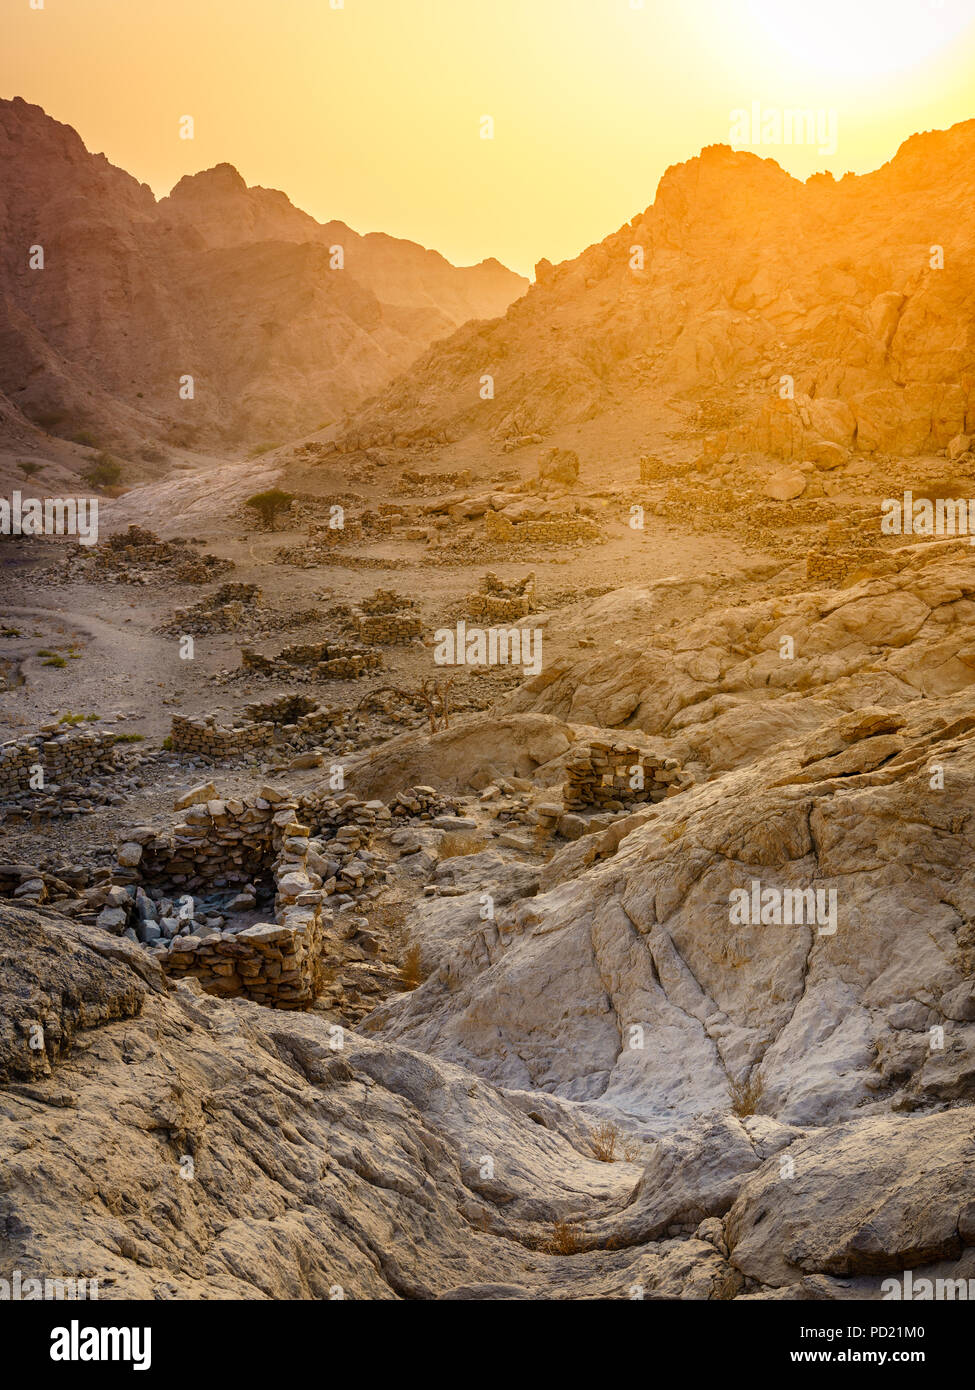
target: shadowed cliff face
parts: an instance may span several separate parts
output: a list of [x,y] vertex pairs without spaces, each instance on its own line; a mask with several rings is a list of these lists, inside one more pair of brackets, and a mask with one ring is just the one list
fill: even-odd
[[[494,317],[525,289],[527,282],[493,261],[461,269],[416,244],[378,234],[360,236],[338,221],[323,226],[291,205],[283,193],[247,186],[229,164],[183,180],[158,205],[150,189],[86,149],[77,133],[19,99],[0,103],[0,234],[0,389],[25,417],[68,436],[84,428],[161,433],[176,442],[213,440],[265,442],[316,428],[387,382],[432,342],[472,317]],[[194,399],[179,398],[180,377],[194,376]],[[43,269],[30,269],[30,247],[43,247]]]
[[[538,264],[534,287],[495,324],[469,325],[431,350],[413,372],[350,420],[349,435],[368,441],[415,419],[459,437],[471,432],[506,442],[602,417],[631,415],[634,438],[640,439],[645,409],[673,396],[703,403],[716,428],[704,450],[760,449],[786,457],[811,458],[824,443],[868,451],[916,453],[942,447],[972,424],[975,410],[975,252],[970,224],[961,212],[975,192],[975,121],[910,138],[888,165],[864,177],[818,175],[801,184],[769,159],[717,145],[666,172],[650,208],[572,261]],[[496,375],[494,400],[480,399],[477,384],[484,373]],[[418,404],[412,377],[423,376],[423,398]]]

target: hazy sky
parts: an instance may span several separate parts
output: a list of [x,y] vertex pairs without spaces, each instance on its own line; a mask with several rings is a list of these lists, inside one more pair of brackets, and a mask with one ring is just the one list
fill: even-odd
[[[318,219],[340,218],[359,231],[383,230],[420,241],[464,265],[492,255],[527,274],[542,255],[556,262],[601,239],[650,203],[664,168],[716,142],[743,145],[751,138],[751,112],[758,103],[766,136],[776,138],[775,111],[802,107],[821,116],[813,143],[766,143],[756,149],[801,178],[820,169],[865,172],[890,158],[907,135],[975,116],[975,0],[371,0],[252,0],[44,0],[0,2],[0,94],[23,96],[77,129],[87,144],[164,194],[182,174],[229,160],[250,183],[277,187]],[[179,139],[179,120],[193,115],[195,139]],[[735,111],[749,111],[747,133],[731,125]],[[494,118],[494,139],[481,139],[483,116]]]

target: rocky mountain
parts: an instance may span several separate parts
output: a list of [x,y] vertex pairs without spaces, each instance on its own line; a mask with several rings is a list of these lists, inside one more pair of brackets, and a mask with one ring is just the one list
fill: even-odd
[[[687,423],[704,426],[703,453],[714,458],[744,448],[802,460],[848,452],[915,453],[939,449],[972,426],[975,413],[975,243],[965,211],[975,193],[975,120],[908,139],[889,163],[865,177],[818,175],[801,184],[772,160],[718,145],[665,172],[652,205],[606,239],[561,265],[539,262],[533,287],[497,322],[467,326],[430,350],[412,370],[346,424],[348,439],[377,444],[421,422],[458,440],[470,436],[511,447],[592,420],[626,421],[634,438],[665,400],[679,405]],[[483,391],[483,377],[493,377],[493,399]]]
[[[76,132],[17,97],[0,105],[0,388],[23,418],[68,438],[79,433],[123,440],[157,435],[174,442],[276,442],[326,423],[405,369],[427,345],[472,317],[494,317],[524,290],[527,282],[492,260],[464,269],[413,243],[379,234],[360,236],[338,221],[322,226],[276,191],[248,187],[229,164],[184,179],[158,204],[149,188],[87,149]],[[179,389],[186,376],[193,377],[193,399]],[[344,268],[337,268],[336,246],[343,248]]]

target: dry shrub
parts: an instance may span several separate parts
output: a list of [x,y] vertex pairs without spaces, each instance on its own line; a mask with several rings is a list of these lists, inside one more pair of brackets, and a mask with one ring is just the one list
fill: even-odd
[[423,982],[424,976],[422,969],[420,947],[415,944],[409,947],[404,955],[400,971],[400,981],[406,989],[414,989]]
[[732,1113],[741,1118],[753,1115],[757,1112],[757,1107],[763,1092],[761,1079],[749,1077],[744,1083],[731,1083],[730,1088],[732,1103]]
[[617,1143],[621,1136],[621,1130],[613,1123],[608,1120],[590,1132],[590,1142],[594,1156],[599,1160],[605,1162],[611,1162],[615,1160]]
[[564,1220],[560,1220],[554,1224],[549,1247],[550,1253],[565,1255],[575,1254],[579,1251],[578,1228]]
[[441,860],[456,857],[462,857],[479,853],[487,847],[487,840],[475,832],[463,831],[450,831],[445,833],[441,842],[438,853]]

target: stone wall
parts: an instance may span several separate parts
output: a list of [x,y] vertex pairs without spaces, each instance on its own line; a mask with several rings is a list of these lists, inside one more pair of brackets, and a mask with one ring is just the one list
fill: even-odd
[[39,764],[43,769],[45,785],[65,781],[74,781],[99,772],[110,772],[115,766],[118,734],[90,730],[75,730],[57,734],[54,726],[31,736],[0,744],[0,798],[15,795],[30,789],[31,768]]
[[680,462],[672,460],[666,460],[650,455],[640,456],[640,483],[652,483],[673,480],[694,471],[697,467],[696,462],[688,461]]
[[566,544],[582,541],[597,541],[601,539],[600,529],[590,517],[567,516],[537,521],[512,522],[500,513],[490,510],[485,513],[485,539],[506,544]]
[[217,726],[214,714],[195,718],[173,715],[170,737],[172,750],[183,755],[218,760],[234,757],[254,748],[268,748],[279,738],[287,743],[302,744],[313,741],[326,732],[344,726],[345,710],[321,706],[313,697],[287,694],[269,701],[252,703],[244,707],[248,722],[230,727]]
[[174,609],[172,617],[165,626],[164,631],[179,634],[204,635],[208,633],[234,630],[263,603],[263,598],[260,588],[253,584],[231,582],[220,585],[217,590],[190,607]]
[[[568,776],[562,793],[566,810],[579,810],[593,807],[603,809],[615,803],[625,806],[640,802],[657,802],[684,790],[694,782],[692,775],[682,770],[676,759],[652,755],[636,746],[621,742],[612,743],[593,740],[579,749],[565,768]],[[639,767],[641,776],[636,779],[633,769]],[[631,786],[631,780],[637,780],[637,787]]]
[[195,718],[173,715],[170,736],[172,750],[182,755],[220,760],[236,756],[251,749],[269,747],[273,742],[275,730],[272,722],[250,723],[233,727],[217,727],[214,715]]
[[267,675],[291,675],[295,667],[310,668],[318,677],[334,679],[356,679],[382,666],[382,657],[378,651],[359,648],[343,648],[332,642],[325,641],[311,644],[292,644],[273,656],[265,656],[251,648],[243,647],[241,651],[242,668]]
[[422,619],[417,615],[409,613],[389,613],[363,616],[357,619],[357,635],[365,642],[376,645],[405,644],[421,634],[423,629]]
[[407,608],[412,608],[416,606],[414,600],[394,590],[378,587],[373,594],[365,597],[359,601],[358,606],[362,613],[369,615],[398,613]]
[[505,621],[516,620],[534,611],[536,606],[536,577],[534,571],[521,580],[506,584],[490,571],[481,581],[478,591],[467,595],[466,604],[467,617],[474,619],[485,619],[489,621]]
[[290,1009],[307,1008],[321,991],[324,976],[321,879],[307,870],[309,828],[297,819],[298,802],[277,789],[265,787],[254,797],[209,800],[185,807],[183,820],[161,835],[151,830],[133,830],[120,850],[120,863],[133,879],[182,893],[248,881],[269,871],[275,884],[275,922],[259,922],[236,931],[228,929],[174,936],[158,958],[170,977],[194,976],[207,992],[225,996],[240,995],[272,1007]]

